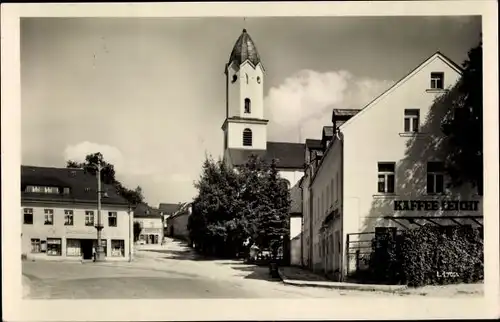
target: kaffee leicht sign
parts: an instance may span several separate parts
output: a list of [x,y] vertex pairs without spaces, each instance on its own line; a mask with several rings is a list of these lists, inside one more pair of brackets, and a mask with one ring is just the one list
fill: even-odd
[[459,211],[477,211],[479,207],[479,201],[457,200],[394,200],[394,210],[397,211]]

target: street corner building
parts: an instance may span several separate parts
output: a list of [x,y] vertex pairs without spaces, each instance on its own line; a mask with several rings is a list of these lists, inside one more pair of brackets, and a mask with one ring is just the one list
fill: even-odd
[[300,238],[300,231],[302,224],[302,209],[294,210],[296,202],[293,202],[294,190],[297,199],[301,200],[298,184],[304,173],[305,153],[305,147],[304,143],[280,142],[272,142],[267,140],[267,132],[268,120],[264,118],[265,113],[264,106],[264,92],[265,70],[256,46],[246,29],[244,29],[234,45],[225,68],[226,84],[226,117],[223,123],[222,128],[224,135],[224,160],[228,165],[237,169],[245,165],[251,155],[257,156],[269,164],[273,159],[277,161],[277,167],[280,175],[287,183],[292,195],[292,207],[290,215],[290,241],[284,245],[291,250],[285,250],[285,256],[290,255],[292,262],[299,256],[298,248],[293,246]]
[[373,240],[378,234],[395,233],[402,229],[412,229],[422,225],[482,227],[482,198],[475,187],[469,184],[454,188],[448,188],[449,178],[445,170],[444,162],[448,154],[443,143],[445,138],[441,128],[441,122],[448,111],[447,105],[441,101],[460,79],[462,71],[459,66],[441,53],[437,52],[428,58],[386,91],[361,109],[332,109],[332,124],[323,128],[321,140],[306,139],[305,154],[306,172],[301,180],[303,221],[302,230],[302,264],[315,271],[331,275],[333,279],[341,280],[367,265]]
[[147,204],[141,203],[135,207],[134,212],[134,223],[138,223],[140,225],[141,229],[139,234],[137,243],[141,245],[158,245],[163,243],[164,233],[163,218],[162,213],[160,209],[148,206]]
[[[93,256],[93,249],[97,249],[98,200],[97,177],[78,168],[58,168],[27,166],[21,166],[21,205],[22,231],[21,235],[22,251],[22,256],[31,260],[91,260]],[[132,228],[133,216],[127,201],[118,194],[113,186],[102,184],[101,191],[101,205],[102,245],[107,260],[131,260],[132,248]]]

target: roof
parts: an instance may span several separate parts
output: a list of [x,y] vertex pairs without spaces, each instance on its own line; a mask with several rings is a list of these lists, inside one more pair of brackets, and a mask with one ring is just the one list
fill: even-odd
[[303,169],[305,160],[305,144],[300,143],[278,142],[267,142],[267,150],[237,149],[227,149],[233,166],[241,166],[245,165],[251,155],[259,156],[264,162],[270,163],[273,159],[277,159],[278,163],[278,168],[283,169]]
[[178,203],[160,203],[158,208],[160,212],[163,212],[163,214],[171,214],[175,213],[179,209],[181,205]]
[[302,192],[300,186],[300,182],[299,182],[293,186],[290,190],[291,205],[290,208],[290,214],[302,214]]
[[[22,201],[45,201],[71,203],[97,203],[97,180],[95,176],[79,168],[65,168],[47,167],[29,166],[21,165],[21,197]],[[101,191],[105,192],[101,199],[102,205],[119,205],[128,206],[128,201],[118,194],[114,186],[102,183]],[[70,188],[69,194],[56,194],[32,193],[24,192],[25,188],[30,185],[37,186],[46,186],[62,188]]]
[[235,62],[239,66],[247,60],[251,62],[256,67],[261,61],[256,47],[253,41],[250,36],[244,28],[241,34],[233,47],[229,60],[229,64]]
[[188,211],[188,207],[193,203],[189,202],[184,202],[179,205],[179,209],[173,214],[167,218],[167,220],[172,219],[181,215],[185,214],[189,214]]
[[438,51],[426,59],[397,82],[388,89],[375,98],[357,113],[341,126],[344,127],[356,120],[359,116],[376,104],[378,101],[390,93],[398,87],[398,86],[406,81],[421,70],[426,65],[434,59],[439,58],[458,73],[462,74],[463,70],[460,66],[444,55]]
[[305,144],[306,148],[309,149],[321,149],[322,147],[321,140],[313,139],[306,139]]
[[334,133],[333,126],[324,126],[323,129],[323,136],[326,137],[333,137]]
[[361,111],[361,109],[333,109],[332,114],[332,123],[339,120],[344,120],[349,118],[355,115]]
[[160,210],[157,208],[151,207],[145,203],[141,203],[136,206],[134,210],[134,218],[161,218]]

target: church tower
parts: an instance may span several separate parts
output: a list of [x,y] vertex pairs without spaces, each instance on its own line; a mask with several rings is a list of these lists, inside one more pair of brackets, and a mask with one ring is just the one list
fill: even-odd
[[226,118],[222,127],[224,134],[224,153],[229,149],[258,150],[266,150],[267,134],[267,125],[268,121],[264,117],[264,93],[263,89],[264,79],[264,70],[256,46],[247,31],[244,28],[233,48],[228,62],[225,67],[226,83]]

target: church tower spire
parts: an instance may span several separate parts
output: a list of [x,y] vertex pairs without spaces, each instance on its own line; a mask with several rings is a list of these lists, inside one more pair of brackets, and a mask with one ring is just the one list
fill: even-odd
[[233,47],[228,62],[225,67],[226,83],[226,118],[222,128],[224,132],[224,149],[225,153],[229,149],[242,149],[265,150],[267,139],[267,125],[268,121],[264,117],[264,94],[263,90],[264,78],[264,69],[256,46],[246,29],[243,30]]

